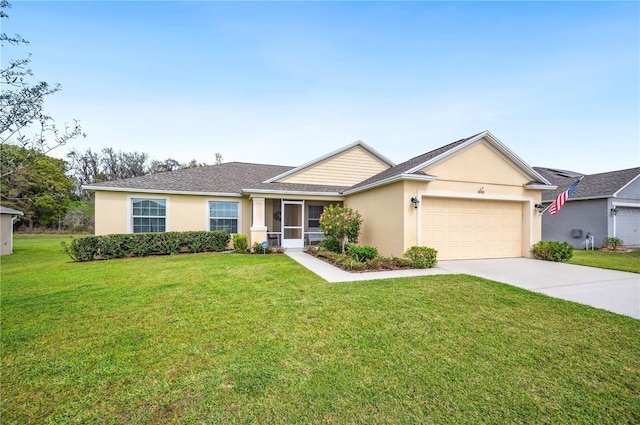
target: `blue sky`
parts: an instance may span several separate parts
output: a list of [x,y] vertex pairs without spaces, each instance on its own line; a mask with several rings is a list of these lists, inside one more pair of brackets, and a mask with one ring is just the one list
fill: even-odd
[[88,137],[52,152],[62,158],[71,147],[148,152],[152,158],[213,163],[215,151],[229,161],[298,165],[360,139],[397,163],[456,140],[487,129],[529,164],[593,173],[640,166],[640,5],[636,2],[146,2],[14,2],[1,26],[3,32],[18,33],[31,42],[26,48],[3,47],[2,62],[32,53],[32,69],[38,79],[62,84],[62,91],[48,99],[46,108],[59,123],[79,119]]

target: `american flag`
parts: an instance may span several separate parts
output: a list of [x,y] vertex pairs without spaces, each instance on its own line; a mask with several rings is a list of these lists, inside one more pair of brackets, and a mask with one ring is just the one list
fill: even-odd
[[556,197],[555,201],[553,202],[548,211],[552,215],[557,214],[560,209],[564,204],[568,198],[582,179],[582,177],[577,181],[568,189]]

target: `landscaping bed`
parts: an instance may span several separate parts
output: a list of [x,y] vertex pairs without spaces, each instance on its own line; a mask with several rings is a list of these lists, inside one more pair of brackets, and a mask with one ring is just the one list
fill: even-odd
[[310,247],[304,251],[315,257],[342,269],[351,272],[367,272],[393,270],[410,269],[415,268],[409,259],[397,257],[379,257],[361,262],[346,254],[336,253],[326,250]]

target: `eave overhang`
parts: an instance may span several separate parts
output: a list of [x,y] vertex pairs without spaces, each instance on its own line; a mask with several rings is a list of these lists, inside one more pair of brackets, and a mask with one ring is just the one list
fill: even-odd
[[552,185],[536,184],[526,184],[524,185],[525,189],[536,190],[553,190],[557,189],[557,186]]
[[341,193],[337,192],[327,192],[305,191],[286,190],[264,189],[243,189],[243,194],[274,194],[286,196],[286,195],[307,196],[317,196],[334,197],[338,197],[342,198],[345,196]]
[[82,189],[86,190],[103,191],[123,192],[146,193],[171,194],[178,195],[190,195],[209,196],[232,197],[241,197],[244,195],[237,193],[211,192],[203,191],[186,191],[176,190],[154,189],[127,188],[98,186],[90,185],[83,185]]

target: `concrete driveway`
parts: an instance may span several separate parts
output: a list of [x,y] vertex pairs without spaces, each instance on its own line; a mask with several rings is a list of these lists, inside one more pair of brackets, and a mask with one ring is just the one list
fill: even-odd
[[640,319],[640,274],[559,263],[523,258],[510,258],[508,259],[463,260],[439,261],[437,267],[446,271],[468,274],[508,284],[554,297],[584,304]]

